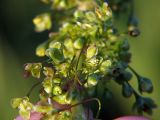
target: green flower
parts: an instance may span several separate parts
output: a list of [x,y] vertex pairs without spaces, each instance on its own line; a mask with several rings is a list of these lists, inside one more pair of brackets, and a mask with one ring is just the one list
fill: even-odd
[[46,55],[49,57],[57,64],[62,63],[60,62],[64,61],[64,56],[62,50],[55,48],[50,48],[46,50]]
[[86,84],[85,82],[85,87],[90,87],[88,88],[96,86],[98,82],[98,80],[99,80],[97,75],[95,74],[91,74],[90,76],[89,74]]
[[94,45],[90,45],[87,50],[86,57],[88,59],[89,59],[97,55],[98,53],[98,48]]
[[51,29],[52,25],[51,17],[50,14],[46,13],[43,13],[43,14],[36,16],[33,20],[33,22],[35,26],[35,30],[38,32],[42,32],[42,31]]
[[36,78],[40,78],[40,75],[42,67],[42,63],[29,63],[25,64],[25,69],[24,67],[25,71],[27,71],[32,74],[32,76]]
[[52,78],[48,77],[47,78],[46,77],[42,83],[45,91],[50,94],[52,91],[53,84],[52,83]]

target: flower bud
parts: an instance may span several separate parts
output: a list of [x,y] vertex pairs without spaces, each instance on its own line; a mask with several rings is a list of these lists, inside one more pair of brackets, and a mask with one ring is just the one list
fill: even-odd
[[13,108],[18,108],[23,99],[21,98],[15,98],[11,100],[11,104]]
[[44,57],[45,56],[45,52],[47,48],[48,44],[47,42],[40,44],[36,49],[36,55],[40,57]]
[[37,32],[41,32],[45,30],[49,30],[51,28],[52,24],[51,18],[50,14],[46,13],[39,15],[34,18],[33,21],[33,22],[35,26],[35,28]]
[[53,87],[52,83],[52,79],[48,77],[47,78],[46,77],[42,83],[44,88],[44,89],[46,92],[47,93],[51,93],[52,91],[52,85]]
[[87,82],[85,86],[88,87],[92,87],[97,85],[98,81],[98,76],[94,74],[93,74],[88,77]]
[[103,61],[100,67],[100,71],[105,72],[107,72],[107,69],[111,67],[112,65],[112,64],[111,60],[106,60],[104,61]]
[[129,97],[133,94],[133,90],[130,85],[128,85],[125,81],[122,86],[122,93],[124,97]]
[[73,44],[76,49],[82,49],[84,43],[84,39],[82,38],[77,39],[74,43],[75,44]]
[[139,29],[133,26],[129,26],[128,31],[130,36],[135,37],[139,36],[140,34],[140,33]]
[[54,95],[58,95],[62,94],[62,90],[60,86],[54,86],[53,91],[52,91]]
[[151,80],[147,78],[141,77],[138,78],[139,86],[139,91],[142,92],[146,92],[151,93],[153,90],[153,86]]
[[149,114],[152,114],[152,109],[156,108],[157,106],[152,99],[151,99],[147,97],[145,97],[137,96],[136,99],[136,101],[133,106],[133,109],[135,109],[139,112],[137,113],[143,114],[141,113],[145,112]]
[[76,18],[80,18],[84,16],[82,15],[84,15],[82,11],[78,10],[77,9],[74,13],[74,17]]
[[111,16],[112,18],[112,12],[107,3],[103,3],[103,5],[101,9],[99,8],[98,10],[96,7],[95,12],[97,16],[100,20],[105,21],[109,19]]
[[44,67],[44,71],[43,72],[45,76],[49,77],[53,77],[54,73],[53,69],[49,67]]
[[41,63],[28,63],[26,64],[25,65],[25,71],[27,71],[32,74],[32,76],[36,78],[40,78],[40,76],[42,65]]
[[86,18],[90,21],[93,22],[91,21],[96,21],[96,17],[94,13],[90,11],[91,12],[87,12],[86,14]]
[[53,81],[55,84],[60,84],[61,83],[61,79],[59,78],[54,78]]
[[94,45],[92,45],[88,47],[86,56],[87,58],[88,59],[89,59],[97,55],[98,53],[98,48]]
[[55,48],[60,49],[61,47],[61,43],[59,42],[52,41],[51,43],[50,41],[49,48]]

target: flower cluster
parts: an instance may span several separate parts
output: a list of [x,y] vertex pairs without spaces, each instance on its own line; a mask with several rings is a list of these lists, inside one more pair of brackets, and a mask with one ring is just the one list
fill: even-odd
[[[132,72],[137,76],[140,92],[152,92],[153,88],[151,81],[137,74],[129,65],[131,57],[129,50],[130,47],[127,39],[127,35],[121,34],[115,27],[113,23],[113,15],[117,12],[112,11],[109,5],[113,6],[113,1],[108,3],[100,0],[41,0],[45,3],[51,5],[55,14],[59,20],[57,24],[60,28],[50,33],[49,40],[39,45],[36,50],[36,55],[40,57],[46,56],[47,59],[45,63],[29,63],[25,64],[25,77],[31,75],[36,78],[41,78],[42,80],[32,87],[26,97],[22,98],[16,98],[12,100],[12,106],[19,109],[20,118],[19,116],[17,119],[21,118],[25,120],[32,119],[33,116],[39,116],[37,120],[41,119],[48,120],[93,120],[94,116],[91,109],[86,103],[96,101],[99,105],[96,117],[98,118],[98,115],[101,108],[100,100],[92,96],[101,97],[96,91],[101,87],[101,94],[105,94],[107,96],[111,96],[107,87],[109,80],[113,80],[117,83],[122,86],[122,93],[125,98],[135,94],[136,102],[133,106],[141,113],[142,111],[146,112],[150,111],[156,106],[152,100],[148,98],[144,98],[139,95],[129,83],[132,77]],[[37,32],[41,32],[45,30],[50,30],[55,23],[52,23],[52,18],[51,13],[44,13],[39,15],[32,20],[35,25],[35,29]],[[43,85],[39,94],[40,100],[35,104],[29,103],[29,96],[34,87],[39,84]],[[131,36],[135,36],[139,35],[135,31],[135,26],[131,25],[129,29]],[[124,0],[116,0],[120,2]]]

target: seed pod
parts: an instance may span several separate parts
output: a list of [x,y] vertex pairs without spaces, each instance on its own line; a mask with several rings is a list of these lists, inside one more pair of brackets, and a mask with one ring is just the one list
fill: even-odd
[[88,47],[86,55],[87,59],[89,59],[97,55],[98,53],[98,48],[94,45],[92,45]]
[[142,92],[146,92],[151,93],[153,90],[153,86],[151,80],[147,78],[141,77],[138,78],[139,87],[139,91]]
[[122,86],[122,93],[124,97],[129,97],[133,94],[133,90],[128,84],[124,82]]

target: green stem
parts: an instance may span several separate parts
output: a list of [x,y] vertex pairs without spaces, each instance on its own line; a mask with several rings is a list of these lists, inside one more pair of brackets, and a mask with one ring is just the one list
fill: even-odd
[[75,78],[80,85],[82,86],[83,85],[79,78],[77,74],[77,71],[75,71]]
[[84,49],[84,45],[80,52],[77,59],[76,68],[75,66],[76,70],[77,70],[80,59],[81,56]]
[[89,102],[96,101],[98,104],[98,110],[96,116],[96,120],[99,116],[99,115],[101,108],[101,103],[99,99],[97,98],[91,98],[83,101],[70,106],[71,107],[65,108],[67,109],[62,109],[57,112],[59,112],[63,111],[68,110],[79,105],[84,104]]
[[140,76],[132,67],[128,65],[128,68],[134,73],[137,78],[137,80]]
[[136,99],[140,96],[134,89],[127,81],[126,83],[132,88],[135,98]]
[[30,95],[36,86],[37,86],[42,82],[38,82],[32,86],[28,92],[26,96],[29,97],[30,97]]

